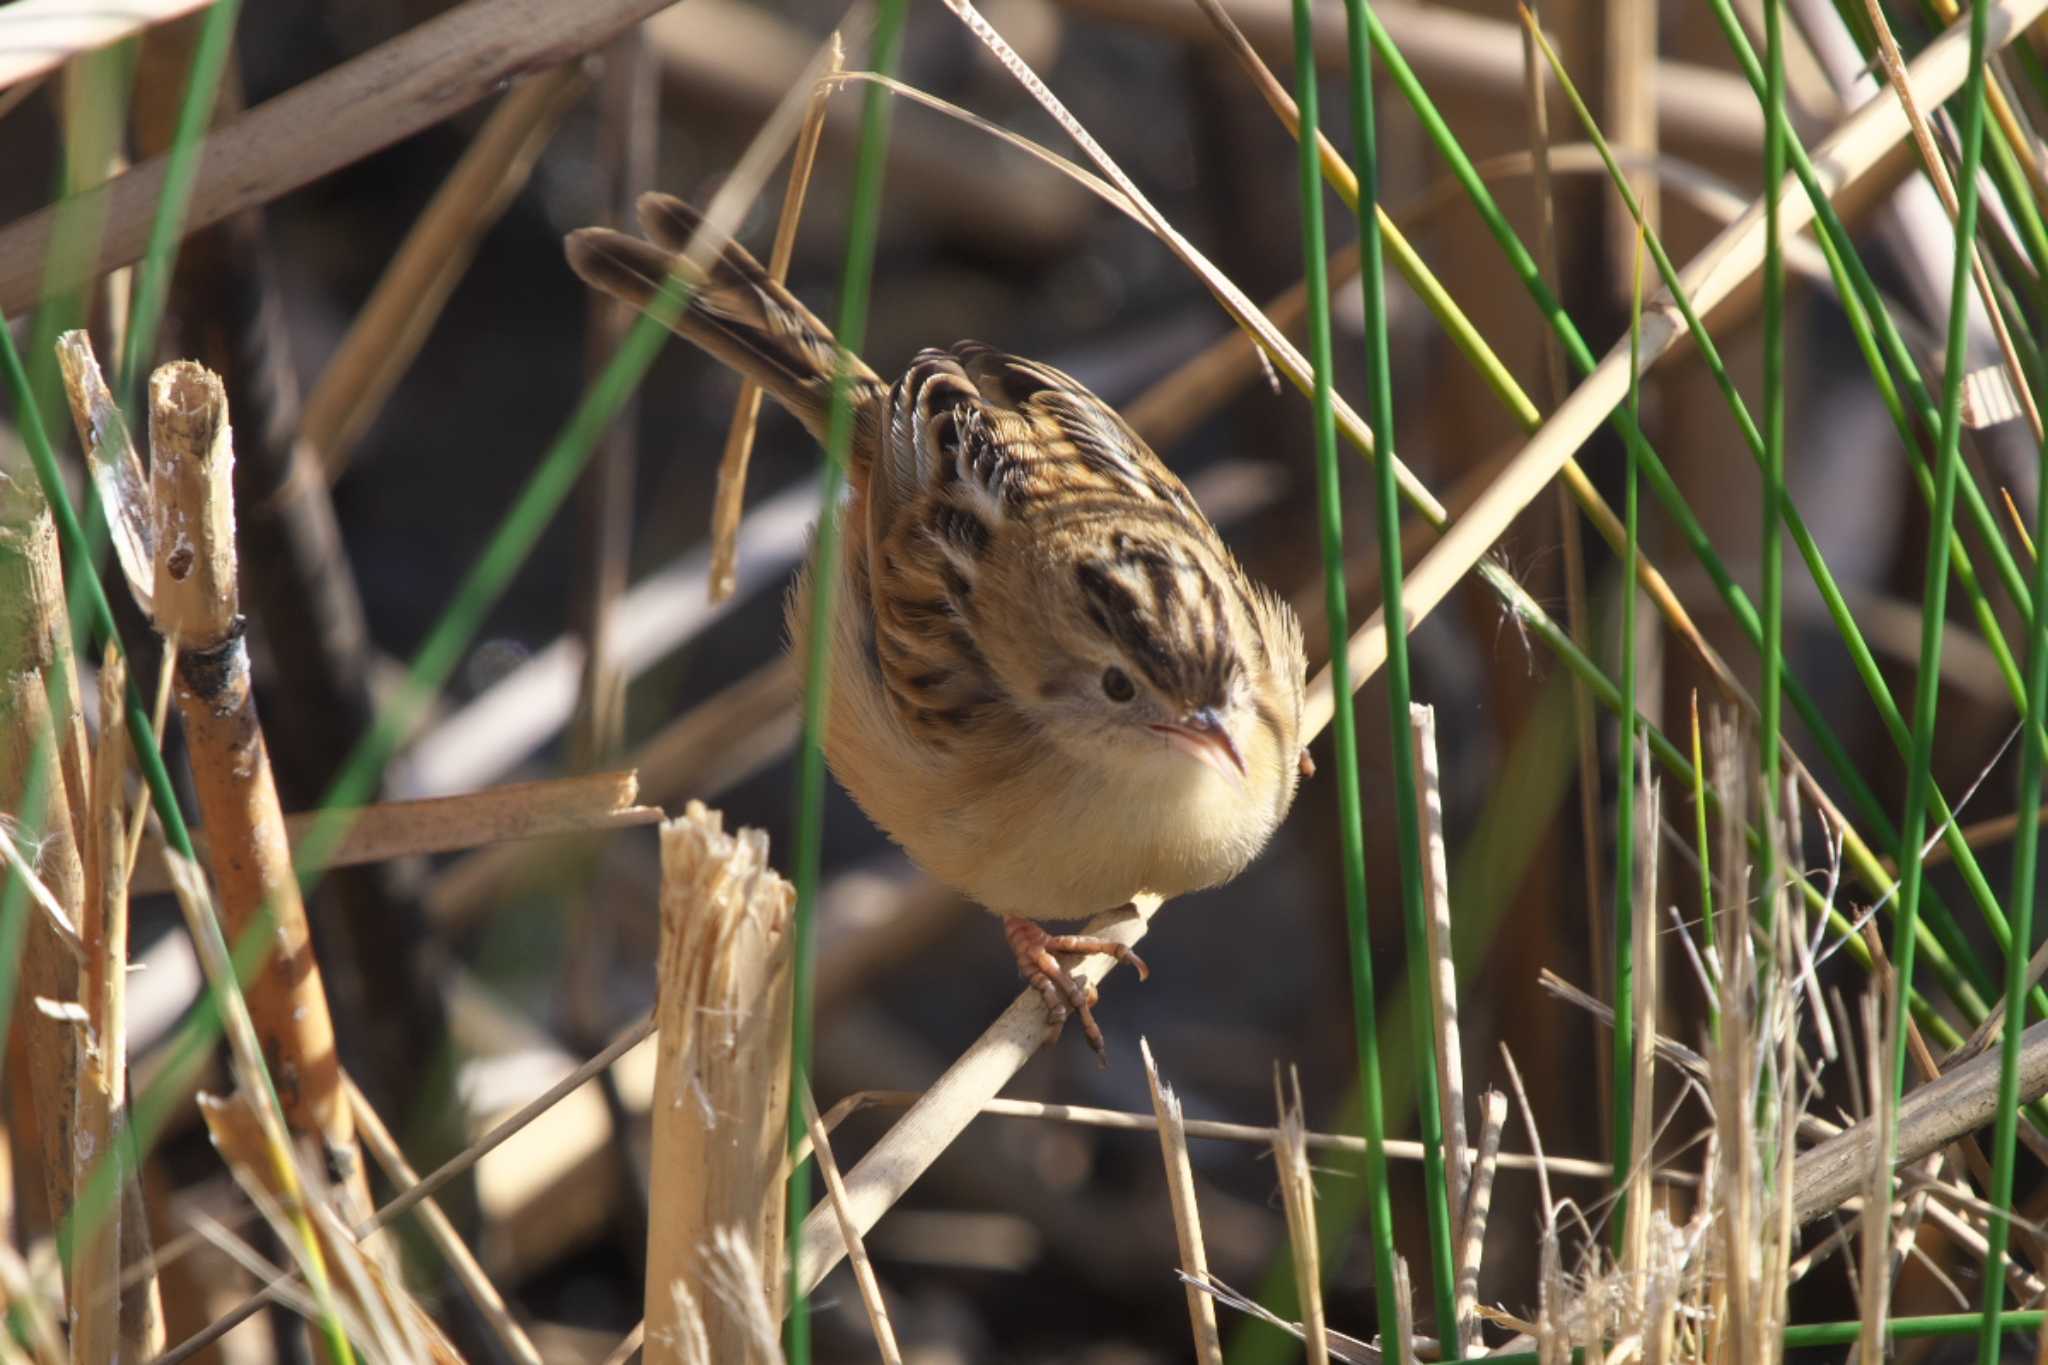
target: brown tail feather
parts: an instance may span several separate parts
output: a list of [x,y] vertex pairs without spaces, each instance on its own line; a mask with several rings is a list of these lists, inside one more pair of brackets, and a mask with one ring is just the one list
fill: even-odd
[[[682,255],[702,220],[695,210],[672,197],[650,194],[640,200],[641,221],[655,245],[606,228],[585,228],[567,235],[564,248],[573,271],[591,286],[642,309],[649,305],[672,273],[695,285],[688,303],[672,329],[755,382],[823,440],[837,347],[829,329],[775,280],[744,249],[729,241],[705,270],[696,267]],[[880,380],[857,358],[851,358],[856,407],[879,399],[885,392]]]

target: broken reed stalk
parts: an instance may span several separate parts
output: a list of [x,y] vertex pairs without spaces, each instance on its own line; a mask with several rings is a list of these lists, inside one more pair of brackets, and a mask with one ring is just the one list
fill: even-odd
[[[1301,1324],[1309,1365],[1328,1365],[1330,1353],[1322,1291],[1313,1177],[1307,1158],[1304,1117],[1298,1074],[1292,1077],[1292,1097],[1283,1092],[1277,1067],[1274,1082],[1279,1134],[1271,1147],[1284,1207],[1296,1285],[1302,1314]],[[1381,1304],[1382,1317],[1392,1324],[1401,1321],[1400,1304]],[[1390,1328],[1395,1340],[1404,1335]]]
[[[438,1203],[427,1197],[416,1206],[422,1226],[456,1279],[460,1282],[507,1356],[523,1365],[543,1365],[539,1353]],[[420,1178],[375,1110],[351,1078],[344,1074],[343,1083],[359,1135],[390,1183],[403,1193],[419,1185]]]
[[719,814],[692,800],[681,817],[661,825],[662,884],[656,1020],[659,1031],[650,1168],[650,1221],[644,1309],[648,1364],[684,1361],[685,1310],[698,1313],[710,1360],[735,1363],[760,1360],[748,1313],[715,1292],[714,1234],[733,1233],[758,1266],[776,1318],[784,1292],[785,1124],[788,1110],[793,888],[768,866],[767,836],[756,829],[727,834]]
[[[351,1337],[373,1351],[368,1358],[463,1365],[462,1358],[417,1300],[358,1243],[327,1198],[306,1199],[303,1185],[281,1182],[259,1106],[244,1090],[228,1097],[200,1095],[199,1107],[212,1142],[240,1186],[263,1213],[280,1240],[304,1264],[315,1256],[325,1266],[335,1311]],[[311,1222],[313,1244],[302,1243],[302,1215]],[[314,1306],[296,1295],[300,1309],[310,1316]]]
[[1501,1091],[1489,1089],[1482,1095],[1480,1137],[1460,1223],[1461,1233],[1457,1291],[1459,1356],[1469,1356],[1479,1342],[1477,1311],[1486,1232],[1490,1216],[1493,1182],[1500,1165],[1500,1148],[1508,1107],[1507,1096]]
[[1638,767],[1634,810],[1624,815],[1636,821],[1635,883],[1630,908],[1634,922],[1631,946],[1632,958],[1634,1027],[1632,1031],[1630,1140],[1631,1170],[1621,1174],[1626,1196],[1622,1265],[1634,1303],[1632,1311],[1639,1321],[1642,1316],[1642,1298],[1650,1271],[1652,1205],[1650,1172],[1653,1165],[1654,1117],[1653,1113],[1660,959],[1657,909],[1659,833],[1662,829],[1660,788],[1653,777],[1647,740],[1639,738],[1634,757]]
[[[743,512],[746,478],[764,391],[751,379],[742,380],[717,474],[712,517],[709,598],[714,603],[728,600],[736,589],[738,534]],[[767,269],[771,277],[780,282],[786,276],[826,116],[832,78],[844,69],[844,48],[840,34],[834,33],[827,67],[812,92],[792,156],[791,167]]]
[[[27,1078],[36,1121],[35,1135],[15,1134],[17,1166],[41,1172],[49,1229],[67,1225],[74,1202],[73,1170],[79,1044],[72,1012],[79,998],[80,962],[74,934],[86,901],[85,876],[57,751],[69,717],[53,717],[53,702],[76,713],[75,690],[66,698],[60,680],[54,688],[59,644],[69,651],[60,554],[51,513],[35,483],[0,477],[0,808],[15,825],[9,832],[73,929],[64,935],[40,906],[27,907],[13,1017],[27,1060]],[[17,885],[17,872],[0,878],[0,884]],[[63,1265],[68,1286],[73,1266]]]
[[192,362],[176,362],[156,369],[148,384],[156,558],[154,625],[179,647],[175,696],[183,723],[196,794],[213,849],[224,932],[237,945],[254,929],[269,948],[245,988],[248,1007],[292,1132],[318,1136],[350,1202],[350,1222],[372,1209],[352,1117],[341,1084],[333,1026],[254,696],[238,595],[232,482],[233,452],[224,390],[218,377]]
[[1208,1265],[1180,1101],[1171,1088],[1161,1082],[1148,1042],[1141,1037],[1140,1047],[1161,1145],[1198,1365],[1224,1365],[1213,1297],[1198,1287],[1208,1279]]
[[589,81],[581,64],[573,61],[520,80],[499,102],[408,232],[322,372],[304,405],[299,432],[331,484],[344,472],[356,446],[411,363],[470,264],[479,241],[517,196],[562,118],[582,95]]
[[[1411,737],[1416,757],[1418,814],[1424,847],[1421,868],[1428,915],[1425,924],[1436,1002],[1432,1015],[1436,1029],[1433,1051],[1447,1169],[1450,1214],[1455,1241],[1462,1241],[1462,1211],[1466,1204],[1472,1157],[1467,1128],[1455,961],[1453,955],[1443,809],[1439,779],[1434,709],[1430,705],[1410,704]],[[1465,1342],[1459,1341],[1457,1355],[1466,1355]]]

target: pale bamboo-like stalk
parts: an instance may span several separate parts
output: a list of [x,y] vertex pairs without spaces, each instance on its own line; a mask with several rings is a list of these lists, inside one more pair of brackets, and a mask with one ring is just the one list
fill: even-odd
[[[24,855],[71,927],[84,919],[85,876],[59,756],[60,736],[68,730],[68,719],[52,716],[53,699],[76,711],[76,696],[52,698],[57,646],[65,611],[62,569],[54,523],[39,488],[0,475],[0,808],[37,837]],[[38,1007],[39,1000],[70,1008],[79,1000],[80,960],[47,913],[31,911],[23,940],[15,1015],[38,1125],[35,1134],[15,1133],[17,1166],[40,1170],[50,1228],[64,1225],[72,1212],[79,1041],[76,1023]],[[39,808],[30,809],[30,776],[40,778]],[[63,1266],[68,1285],[72,1265]]]
[[[713,602],[727,601],[736,590],[738,535],[743,512],[746,478],[763,396],[761,387],[751,378],[742,380],[717,474],[712,516],[709,594]],[[785,195],[767,268],[770,277],[778,281],[785,279],[825,120],[833,79],[845,67],[842,35],[834,33],[827,67],[814,88],[794,149]]]
[[693,800],[682,816],[661,826],[663,881],[656,1018],[659,1031],[650,1169],[650,1223],[644,1309],[648,1363],[681,1361],[682,1302],[695,1303],[710,1349],[709,1359],[737,1364],[760,1359],[747,1315],[713,1292],[714,1238],[723,1231],[735,1237],[760,1267],[777,1316],[783,1289],[784,1137],[788,1104],[794,889],[769,867],[766,835],[755,829],[726,834],[721,816]]
[[1660,961],[1657,906],[1659,834],[1662,830],[1660,789],[1652,775],[1647,739],[1639,739],[1634,759],[1638,767],[1636,809],[1622,816],[1636,821],[1635,884],[1629,910],[1634,920],[1632,940],[1634,987],[1632,995],[1633,1027],[1630,1133],[1631,1169],[1626,1174],[1627,1204],[1621,1269],[1626,1278],[1636,1318],[1642,1321],[1646,1308],[1643,1297],[1651,1270],[1650,1230],[1653,1208],[1650,1173],[1654,1163],[1654,1094]]
[[331,483],[341,475],[360,440],[409,366],[468,268],[480,240],[518,195],[559,123],[589,85],[581,63],[570,62],[525,78],[499,102],[408,232],[328,362],[304,404],[300,432]]
[[1161,1082],[1148,1042],[1141,1038],[1140,1048],[1161,1144],[1197,1361],[1202,1365],[1222,1365],[1223,1358],[1213,1298],[1197,1287],[1208,1275],[1205,1241],[1201,1224],[1180,1101],[1171,1088]]
[[[1383,1335],[1383,1343],[1391,1343],[1390,1354],[1397,1365],[1415,1365],[1416,1359],[1412,1312],[1412,1278],[1406,1258],[1396,1256],[1393,1274],[1395,1301],[1389,1308],[1390,1327]],[[1310,1354],[1314,1357],[1313,1347]]]
[[192,362],[174,362],[153,372],[149,389],[156,564],[155,625],[181,645],[174,694],[185,730],[195,791],[213,849],[223,931],[232,945],[258,925],[268,948],[245,991],[249,1009],[291,1130],[318,1136],[349,1200],[351,1222],[373,1208],[350,1111],[342,1090],[334,1030],[251,684],[249,657],[239,615],[232,479],[233,456],[225,393],[218,377]]
[[868,1315],[884,1365],[902,1365],[902,1356],[872,1264],[853,1221],[842,1178],[814,1098],[806,1086],[801,1095],[807,1128],[819,1171],[826,1187],[830,1204],[838,1218],[848,1249],[848,1257],[864,1307]]

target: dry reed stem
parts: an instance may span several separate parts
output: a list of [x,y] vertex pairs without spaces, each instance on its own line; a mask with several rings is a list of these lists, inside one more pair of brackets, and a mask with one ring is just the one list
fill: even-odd
[[[426,1233],[479,1312],[506,1355],[524,1365],[542,1365],[539,1353],[438,1203],[428,1197],[416,1207]],[[419,1178],[381,1118],[351,1078],[344,1074],[343,1084],[358,1131],[370,1153],[392,1185],[402,1192],[419,1185]]]
[[[1436,6],[1381,0],[1373,6],[1376,14],[1424,82],[1511,104],[1521,99],[1523,71],[1514,24]],[[1763,116],[1747,84],[1739,76],[1700,65],[1667,60],[1658,63],[1653,84],[1659,123],[1674,139],[1700,151],[1751,157],[1762,144]],[[1063,0],[1065,7],[1095,17],[1168,34],[1193,42],[1213,41],[1214,32],[1193,7],[1177,0]],[[1284,59],[1292,50],[1291,12],[1286,0],[1227,0],[1227,11],[1261,51]],[[1341,7],[1316,10],[1314,39],[1321,64],[1340,69],[1346,61],[1347,36]]]
[[1161,1145],[1197,1362],[1201,1365],[1222,1365],[1223,1355],[1212,1297],[1196,1286],[1208,1278],[1207,1259],[1180,1101],[1171,1088],[1161,1082],[1148,1042],[1141,1037],[1140,1048]]
[[298,1213],[309,1216],[317,1239],[318,1253],[331,1275],[335,1308],[353,1338],[384,1349],[387,1358],[431,1361],[435,1365],[461,1365],[462,1359],[440,1329],[398,1281],[366,1254],[325,1200],[303,1201],[302,1186],[280,1183],[260,1109],[240,1093],[228,1097],[200,1096],[200,1110],[212,1141],[242,1189],[262,1211],[284,1244],[298,1250]]
[[[712,515],[709,593],[711,602],[726,602],[735,592],[738,534],[743,512],[746,478],[764,391],[751,377],[742,380],[717,473]],[[786,276],[825,120],[832,78],[845,68],[842,36],[835,32],[831,41],[831,54],[824,75],[813,89],[793,153],[785,194],[767,267],[770,277],[781,282]]]
[[[1408,577],[1405,600],[1410,629],[1428,615],[1490,550],[1500,536],[1626,396],[1631,368],[1631,339],[1623,338],[1521,449],[1502,476],[1448,530]],[[1873,101],[1847,117],[1811,154],[1821,186],[1832,196],[1862,180],[1910,131],[1895,101]],[[1685,267],[1680,277],[1697,311],[1705,313],[1752,277],[1762,262],[1765,221],[1760,200]],[[1910,68],[1915,86],[1931,102],[1945,99],[1961,86],[1968,63],[1968,33],[1953,26],[1925,48]],[[1670,350],[1686,332],[1683,317],[1661,288],[1642,313],[1640,356],[1645,369]],[[1376,611],[1352,638],[1349,648],[1354,688],[1375,673],[1385,658],[1384,612]],[[1992,45],[2001,48],[2048,8],[2048,0],[1991,0]],[[1787,239],[1804,230],[1814,213],[1799,183],[1789,177],[1780,188],[1780,231]],[[1321,729],[1333,707],[1327,668],[1312,682],[1304,716],[1307,729]]]
[[[847,1186],[857,1225],[864,1234],[902,1195],[1046,1041],[1045,1004],[1034,990],[1025,989],[847,1174]],[[803,1293],[810,1293],[845,1253],[831,1210],[814,1210],[803,1226],[796,1282]],[[1135,945],[1161,904],[1156,897],[1142,896],[1130,908],[1098,915],[1081,932],[1086,935]],[[1070,974],[1085,987],[1098,983],[1116,963],[1107,954],[1093,954],[1069,966]]]
[[[84,920],[85,875],[59,758],[59,737],[69,726],[51,713],[54,699],[77,711],[76,693],[53,699],[51,692],[65,607],[60,553],[53,521],[38,487],[0,475],[0,812],[15,822],[11,844],[32,829],[38,837],[27,853],[40,880],[70,926]],[[25,928],[14,1012],[37,1129],[13,1133],[19,1165],[40,1166],[50,1227],[62,1226],[72,1210],[79,1041],[76,1024],[38,1006],[43,1001],[75,1011],[80,989],[80,961],[74,941],[66,943],[46,913],[32,913]],[[31,809],[28,800],[31,771],[39,773],[41,809]]]
[[[1391,1341],[1391,1350],[1383,1350],[1383,1355],[1389,1354],[1398,1365],[1414,1365],[1416,1357],[1412,1309],[1412,1277],[1406,1257],[1397,1257],[1393,1270],[1394,1302],[1389,1308],[1390,1325],[1382,1337],[1383,1345]],[[1313,1360],[1315,1353],[1312,1349],[1310,1353]]]
[[73,1173],[76,1190],[91,1190],[97,1173],[110,1169],[117,1174],[101,1215],[74,1228],[74,1268],[72,1281],[73,1357],[77,1365],[109,1365],[117,1359],[142,1360],[162,1349],[164,1330],[158,1284],[152,1270],[124,1293],[121,1270],[123,1263],[149,1265],[149,1233],[142,1212],[126,1112],[127,1067],[125,989],[128,960],[128,842],[123,793],[130,752],[124,705],[126,664],[110,642],[99,673],[100,734],[93,761],[92,813],[87,832],[93,894],[83,925],[85,1033],[79,1048],[78,1110]]
[[854,1224],[841,1175],[813,1096],[806,1085],[800,1093],[813,1152],[848,1249],[848,1256],[864,1308],[868,1315],[884,1365],[902,1365],[902,1357],[871,1261]]
[[[638,773],[626,770],[505,785],[463,795],[391,802],[336,811],[303,812],[283,817],[287,841],[296,848],[324,821],[347,820],[347,832],[324,862],[330,869],[551,837],[633,828],[653,824],[664,818],[658,806],[638,804]],[[133,889],[139,895],[169,890],[160,841],[151,841],[136,868]],[[194,843],[203,863],[211,864],[210,840],[203,829],[194,833]]]
[[[688,794],[713,799],[777,759],[795,742],[801,723],[793,704],[796,675],[786,656],[780,656],[671,721],[627,758],[644,792],[653,811]],[[488,849],[459,860],[435,878],[425,898],[430,915],[443,930],[454,930],[490,905],[504,888],[524,882],[559,858],[561,845],[552,842]]]
[[793,888],[769,867],[766,835],[755,829],[726,834],[721,816],[693,800],[682,816],[661,826],[663,870],[657,1016],[660,1032],[650,1165],[650,1219],[645,1302],[649,1362],[679,1360],[677,1286],[698,1303],[714,1361],[760,1359],[745,1315],[711,1292],[714,1234],[731,1233],[760,1266],[777,1317],[783,1288],[784,1135],[788,1101]]
[[[1330,1358],[1322,1289],[1313,1175],[1307,1159],[1304,1116],[1298,1074],[1292,1076],[1292,1096],[1285,1095],[1276,1066],[1274,1085],[1279,1134],[1271,1147],[1284,1208],[1296,1288],[1302,1309],[1302,1325],[1309,1365],[1327,1365]],[[1397,1303],[1380,1305],[1380,1310],[1393,1324],[1389,1333],[1398,1346],[1408,1335],[1403,1293],[1397,1292]]]
[[1457,1351],[1467,1357],[1481,1343],[1478,1328],[1478,1303],[1486,1233],[1491,1211],[1493,1182],[1500,1165],[1500,1146],[1509,1105],[1506,1094],[1489,1088],[1481,1098],[1481,1124],[1477,1155],[1461,1222],[1462,1234],[1457,1263]]
[[199,806],[212,839],[223,931],[234,944],[259,923],[271,947],[245,988],[247,1001],[292,1131],[319,1135],[357,1218],[373,1207],[340,1077],[334,1031],[255,700],[238,601],[232,480],[233,456],[225,395],[219,378],[190,361],[157,368],[149,385],[156,566],[155,625],[181,645],[175,690]]
[[121,0],[120,4],[84,6],[73,0],[20,0],[0,8],[0,90],[43,76],[82,54],[108,47],[153,26],[204,7],[208,0]]
[[645,1325],[644,1319],[631,1329],[605,1358],[601,1365],[626,1365],[644,1345]]
[[[187,234],[268,202],[457,113],[501,88],[505,80],[521,72],[558,64],[609,42],[618,32],[662,7],[666,0],[599,0],[567,7],[540,0],[471,0],[239,116],[209,135],[184,226]],[[106,187],[105,233],[96,257],[59,277],[43,278],[58,207],[46,207],[0,230],[0,311],[22,313],[47,291],[66,290],[141,256],[163,187],[166,159],[158,156],[111,180]]]
[[[1604,99],[1601,105],[1605,136],[1617,148],[1651,155],[1657,151],[1659,138],[1657,97],[1658,15],[1656,8],[1628,0],[1604,0],[1599,51]],[[1641,227],[1618,194],[1604,198],[1610,297],[1626,302],[1638,273],[1636,243]],[[1661,217],[1658,182],[1651,178],[1633,188],[1648,230],[1658,232]]]
[[[1453,950],[1443,806],[1439,774],[1434,707],[1411,702],[1411,738],[1416,758],[1420,828],[1424,842],[1423,883],[1429,914],[1425,927],[1434,983],[1435,1008],[1431,1011],[1436,1031],[1433,1049],[1448,1177],[1448,1195],[1454,1245],[1463,1238],[1463,1217],[1473,1156],[1466,1123],[1466,1095],[1459,1020],[1456,967]],[[1459,1355],[1465,1354],[1462,1340],[1458,1345]]]
[[361,439],[412,362],[474,256],[478,243],[518,195],[562,118],[590,83],[581,63],[572,61],[521,80],[498,103],[410,229],[315,383],[302,409],[300,432],[330,484],[342,475]]
[[[1866,0],[1866,8],[1892,94],[1905,113],[1924,171],[1938,195],[1952,225],[1959,216],[1959,203],[1953,179],[1923,112],[1897,41],[1877,0]],[[2037,446],[2043,437],[2043,422],[1984,264],[1981,246],[1974,239],[1969,245],[1972,275],[1981,305],[2002,357],[2012,394],[2023,407]],[[2031,149],[2034,139],[2026,137],[2017,145]]]

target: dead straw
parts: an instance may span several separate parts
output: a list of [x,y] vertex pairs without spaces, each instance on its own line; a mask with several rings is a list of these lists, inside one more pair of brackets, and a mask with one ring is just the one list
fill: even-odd
[[1161,1082],[1148,1042],[1141,1038],[1140,1047],[1160,1140],[1180,1257],[1180,1269],[1187,1300],[1198,1365],[1223,1365],[1223,1356],[1212,1296],[1197,1287],[1209,1277],[1207,1257],[1180,1102],[1172,1089]]
[[829,1201],[838,1218],[848,1249],[848,1256],[864,1308],[868,1315],[884,1365],[903,1365],[902,1356],[872,1264],[853,1221],[843,1182],[814,1098],[806,1085],[801,1098],[813,1152],[826,1187]]

